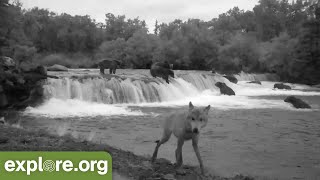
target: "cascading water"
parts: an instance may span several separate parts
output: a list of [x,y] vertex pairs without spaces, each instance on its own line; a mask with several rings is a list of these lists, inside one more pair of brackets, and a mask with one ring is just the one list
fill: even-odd
[[269,73],[261,74],[249,74],[242,71],[238,74],[234,75],[239,81],[279,81],[280,79],[280,77],[278,75]]
[[[46,102],[40,106],[35,108],[29,108],[25,113],[38,114],[48,116],[95,116],[100,115],[104,116],[121,115],[141,115],[141,112],[130,108],[127,106],[143,106],[150,107],[165,106],[186,106],[190,100],[199,106],[206,106],[209,104],[218,109],[242,109],[265,108],[294,109],[287,103],[280,99],[264,98],[262,96],[274,96],[303,95],[307,96],[320,95],[320,91],[304,91],[309,86],[304,86],[291,84],[292,90],[288,91],[284,90],[273,90],[274,82],[267,81],[263,81],[261,85],[246,83],[250,80],[275,80],[277,77],[273,75],[249,75],[242,73],[236,76],[240,81],[236,84],[232,83],[221,75],[203,71],[175,71],[175,78],[171,78],[169,84],[159,78],[152,78],[147,70],[122,70],[116,75],[107,75],[101,76],[98,71],[73,70],[68,72],[60,72],[52,75],[58,75],[60,79],[48,79],[44,85]],[[226,96],[220,94],[220,89],[214,85],[217,82],[224,82],[235,91],[236,96]]]
[[135,103],[135,104],[144,103],[160,102],[183,99],[183,98],[197,95],[208,89],[218,93],[218,89],[215,85],[216,82],[221,81],[227,83],[227,80],[221,76],[217,75],[216,76],[212,75],[196,73],[191,73],[187,74],[180,74],[179,77],[170,79],[170,85],[161,79],[157,78],[151,79],[147,81],[139,79],[127,78],[123,79],[114,77],[110,79],[106,79],[98,76],[94,77],[77,79],[77,78],[64,77],[60,79],[50,79],[45,86],[45,93],[47,97],[52,98],[50,97],[61,99],[76,99],[86,101],[110,104]]
[[[271,74],[247,74],[243,72],[234,76],[239,80],[238,84],[232,83],[221,75],[203,71],[175,71],[176,78],[170,78],[170,84],[159,78],[153,78],[148,75],[148,71],[144,70],[128,70],[134,72],[125,74],[123,73],[116,76],[100,76],[96,71],[86,75],[75,75],[75,72],[71,72],[72,76],[63,75],[58,79],[49,79],[44,87],[45,91],[45,95],[48,99],[53,98],[64,100],[72,99],[90,102],[95,102],[107,104],[136,104],[155,103],[177,101],[194,97],[198,97],[210,91],[210,95],[220,95],[220,90],[215,85],[216,82],[224,82],[236,92],[236,95],[245,96],[280,95],[304,95],[305,93],[301,91],[290,91],[272,90],[274,83],[269,81],[278,81],[278,76]],[[263,81],[263,85],[249,84],[245,82],[254,80]],[[306,88],[302,86],[292,85],[295,89]],[[315,95],[312,92],[308,95]],[[317,91],[315,94],[319,94]]]

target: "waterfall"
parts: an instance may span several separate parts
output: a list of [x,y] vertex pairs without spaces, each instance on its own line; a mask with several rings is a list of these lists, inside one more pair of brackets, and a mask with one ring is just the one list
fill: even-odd
[[[198,95],[207,90],[219,94],[219,90],[214,84],[219,81],[230,85],[229,81],[220,75],[214,74],[208,72],[188,71],[175,71],[176,78],[170,78],[170,84],[168,84],[163,80],[159,78],[146,77],[142,78],[134,78],[129,76],[121,77],[114,76],[110,78],[105,78],[97,74],[85,77],[69,76],[63,76],[58,79],[48,79],[44,86],[45,92],[45,96],[48,98],[54,98],[66,100],[67,99],[73,99],[91,102],[95,102],[109,104],[116,104],[131,103],[135,104],[144,103],[163,102],[183,99],[187,97],[193,97]],[[236,76],[238,79],[261,80],[265,80],[269,78],[262,75],[249,75],[242,73]]]
[[239,81],[280,81],[280,77],[278,75],[269,73],[261,74],[249,74],[242,71],[238,74],[234,75]]

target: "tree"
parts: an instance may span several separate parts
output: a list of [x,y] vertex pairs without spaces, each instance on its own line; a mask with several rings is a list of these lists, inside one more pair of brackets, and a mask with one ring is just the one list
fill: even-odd
[[148,34],[145,30],[141,30],[136,32],[135,32],[131,38],[127,40],[127,46],[125,50],[126,54],[126,63],[129,64],[135,68],[142,69],[146,68],[152,59],[153,53],[158,46],[158,42],[159,42],[158,38],[156,35]]
[[320,71],[319,73],[320,65],[320,50],[319,52],[320,46],[320,7],[318,4],[314,11],[316,17],[306,21],[303,25],[303,29],[298,38],[299,40],[295,49],[295,60],[293,70],[295,73],[293,77],[305,83],[312,84],[316,84],[320,82]]
[[127,46],[126,41],[122,38],[118,38],[118,39],[111,41],[106,41],[101,44],[99,48],[99,53],[98,58],[100,59],[109,58],[119,60],[123,62],[124,62],[126,55],[124,50],[125,50]]
[[113,15],[115,14],[109,13],[107,14],[106,15],[106,36],[107,40],[114,40],[118,38],[123,38],[126,40],[127,40],[131,37],[132,37],[135,32],[140,30],[142,29],[147,30],[145,21],[144,21],[139,20],[139,18],[129,19],[127,21],[125,15],[115,17],[117,16]]

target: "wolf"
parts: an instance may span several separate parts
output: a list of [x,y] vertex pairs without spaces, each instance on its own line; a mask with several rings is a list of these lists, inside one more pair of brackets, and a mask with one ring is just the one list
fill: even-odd
[[159,147],[170,139],[172,132],[177,138],[177,148],[175,152],[176,160],[176,167],[180,168],[183,162],[182,153],[182,147],[185,141],[192,140],[192,144],[196,155],[200,165],[201,172],[204,173],[204,169],[198,146],[198,142],[200,131],[200,129],[204,128],[207,124],[208,120],[208,113],[210,109],[210,105],[204,108],[195,108],[191,102],[189,102],[189,109],[187,112],[177,113],[172,114],[164,121],[162,138],[158,141],[156,146],[152,157],[151,162],[155,161],[157,157]]

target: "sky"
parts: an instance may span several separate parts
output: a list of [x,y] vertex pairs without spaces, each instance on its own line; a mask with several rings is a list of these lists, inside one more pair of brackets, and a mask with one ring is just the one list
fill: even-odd
[[105,14],[110,13],[117,15],[126,15],[127,18],[134,18],[139,17],[139,19],[146,21],[149,29],[153,29],[156,20],[166,23],[170,22],[176,19],[186,20],[190,18],[196,18],[207,21],[212,19],[234,7],[237,6],[241,9],[248,10],[252,10],[254,6],[258,3],[258,0],[20,0],[22,3],[24,8],[28,9],[36,6],[41,8],[45,8],[58,13],[62,13],[64,12],[73,15],[89,15],[98,22],[105,22]]

